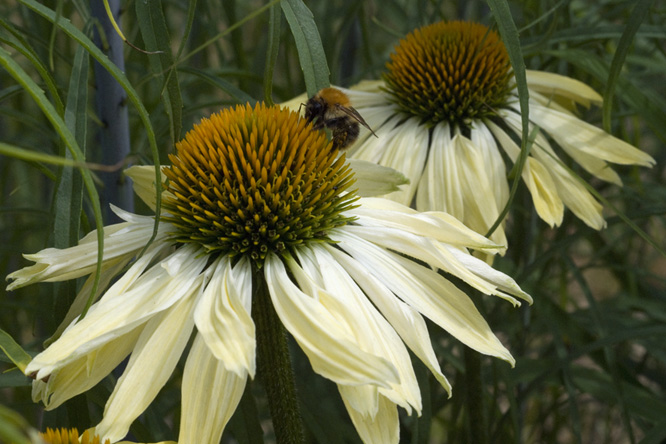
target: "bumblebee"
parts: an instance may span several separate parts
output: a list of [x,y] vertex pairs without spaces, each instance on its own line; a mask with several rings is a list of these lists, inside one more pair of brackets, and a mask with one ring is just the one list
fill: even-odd
[[321,90],[314,96],[308,100],[305,106],[305,118],[308,122],[312,122],[315,129],[322,129],[325,127],[331,130],[332,134],[333,149],[344,149],[353,143],[358,137],[360,130],[359,124],[364,125],[376,138],[377,136],[361,116],[351,105],[349,98],[345,93],[338,89],[329,87]]

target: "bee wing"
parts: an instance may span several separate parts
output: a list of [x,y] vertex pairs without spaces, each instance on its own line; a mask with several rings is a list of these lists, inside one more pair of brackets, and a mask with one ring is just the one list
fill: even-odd
[[372,129],[358,112],[357,110],[352,107],[348,107],[340,105],[337,105],[337,109],[346,114],[354,119],[369,130],[375,137],[378,137]]

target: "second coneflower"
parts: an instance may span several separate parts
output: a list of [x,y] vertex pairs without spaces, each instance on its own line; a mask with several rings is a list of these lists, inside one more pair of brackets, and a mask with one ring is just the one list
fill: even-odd
[[[351,157],[371,161],[399,170],[410,179],[412,184],[386,197],[408,205],[415,203],[416,209],[447,211],[479,233],[487,233],[508,201],[509,195],[505,157],[514,163],[520,154],[518,139],[521,132],[520,108],[506,49],[496,33],[483,25],[466,22],[440,22],[415,30],[399,43],[391,57],[382,81],[367,81],[347,91],[353,105],[379,137],[368,137],[368,132],[362,132],[358,142],[351,149]],[[529,120],[538,130],[521,177],[530,191],[538,215],[551,226],[560,225],[565,206],[592,228],[601,229],[605,224],[601,206],[580,180],[567,169],[549,140],[553,141],[572,159],[595,177],[620,185],[621,180],[608,163],[649,166],[655,162],[649,155],[581,120],[573,113],[576,104],[587,106],[601,103],[601,97],[588,86],[576,80],[559,75],[527,70],[527,79],[530,96]],[[496,243],[507,244],[501,226],[491,237]]]
[[[359,198],[353,190],[354,175],[345,158],[333,150],[324,133],[286,109],[256,105],[224,110],[195,126],[176,147],[171,166],[163,167],[165,186],[162,218],[155,241],[112,285],[108,284],[143,248],[152,231],[154,218],[115,210],[125,222],[105,228],[103,281],[108,287],[83,319],[74,319],[58,339],[31,361],[25,372],[35,378],[33,395],[51,409],[96,384],[131,353],[129,361],[105,407],[104,418],[94,430],[104,439],[119,441],[164,385],[193,337],[183,372],[179,444],[216,444],[242,395],[248,378],[258,374],[266,387],[270,405],[278,441],[293,442],[279,434],[292,417],[284,403],[288,401],[290,372],[284,370],[284,326],[307,355],[314,371],[336,383],[354,425],[365,442],[398,443],[399,433],[397,406],[420,412],[421,398],[408,350],[421,359],[445,388],[450,390],[431,345],[423,315],[475,350],[513,363],[513,359],[491,330],[467,295],[436,270],[445,271],[484,293],[496,295],[518,304],[514,296],[531,301],[512,279],[472,256],[468,249],[495,252],[501,248],[443,212],[420,213],[387,199]],[[48,249],[25,257],[36,264],[10,274],[9,290],[39,281],[58,281],[89,275],[95,270],[97,243],[92,233],[74,247],[62,250]],[[155,203],[150,175],[134,173],[137,192],[148,204]],[[91,276],[79,296],[84,300],[90,292]]]

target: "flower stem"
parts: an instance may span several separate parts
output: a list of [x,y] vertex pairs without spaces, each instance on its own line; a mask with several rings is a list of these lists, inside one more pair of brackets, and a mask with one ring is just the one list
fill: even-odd
[[286,333],[282,324],[274,309],[263,276],[259,275],[254,284],[255,291],[252,316],[255,322],[257,347],[257,372],[259,379],[263,384],[266,392],[277,444],[300,444],[304,442],[304,435],[298,399],[296,395],[295,381],[288,348]]
[[486,414],[483,399],[483,388],[486,387],[482,384],[481,371],[481,363],[480,354],[474,350],[468,347],[464,347],[465,380],[470,437],[470,441],[479,444],[484,444],[488,443],[488,438],[486,422]]

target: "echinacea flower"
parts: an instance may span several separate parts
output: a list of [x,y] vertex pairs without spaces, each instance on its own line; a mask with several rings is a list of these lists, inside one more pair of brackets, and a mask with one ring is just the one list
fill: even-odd
[[[84,431],[79,437],[78,429],[64,429],[66,428],[55,429],[47,428],[46,432],[38,434],[44,444],[109,444],[110,440],[101,441],[99,437],[100,436],[89,430]],[[154,444],[177,444],[172,441],[162,441],[164,442]],[[118,444],[134,444],[128,441],[124,441]]]
[[[446,389],[451,389],[437,362],[423,315],[473,349],[514,363],[512,356],[495,336],[468,296],[437,270],[446,272],[484,293],[519,304],[515,297],[532,302],[513,280],[471,255],[469,249],[495,253],[502,248],[441,211],[421,213],[387,199],[359,198],[353,190],[354,172],[326,139],[326,135],[286,108],[247,105],[221,111],[195,126],[176,147],[171,166],[163,167],[164,185],[162,215],[155,239],[141,256],[136,258],[153,231],[154,217],[134,215],[114,207],[115,213],[125,221],[105,228],[103,282],[107,284],[118,271],[128,268],[93,304],[84,319],[74,319],[58,339],[31,361],[24,372],[34,377],[33,397],[52,409],[96,384],[131,353],[129,362],[106,405],[102,421],[94,430],[112,443],[124,437],[133,421],[145,410],[169,378],[193,334],[183,374],[179,444],[217,443],[243,392],[248,378],[254,378],[260,331],[255,331],[258,292],[263,288],[281,323],[303,349],[315,372],[335,382],[353,422],[365,443],[394,443],[398,441],[397,406],[421,412],[421,398],[407,348],[427,366]],[[50,282],[92,275],[96,262],[95,233],[91,233],[70,249],[46,249],[25,257],[36,264],[10,274],[9,290],[40,281]],[[155,192],[144,171],[135,167],[131,173],[139,196],[154,207]],[[84,285],[80,298],[87,298],[91,287]]]
[[[383,80],[363,82],[351,89],[342,89],[349,95],[352,104],[379,137],[370,136],[363,128],[358,141],[350,148],[350,157],[371,161],[401,171],[412,182],[400,191],[385,197],[423,211],[446,211],[479,233],[486,234],[508,202],[507,159],[515,163],[520,153],[521,120],[517,94],[506,49],[496,32],[483,25],[469,22],[453,21],[436,23],[414,31],[399,43],[390,57]],[[595,177],[619,185],[623,182],[609,164],[650,166],[655,162],[648,154],[580,119],[574,113],[576,105],[601,104],[601,96],[582,82],[561,75],[528,70],[529,116],[536,137],[521,176],[532,197],[537,214],[552,227],[561,224],[565,205],[591,228],[600,229],[605,226],[601,205],[586,188],[584,183],[565,167],[551,140],[574,161]],[[499,227],[490,238],[497,243],[507,244],[503,228]]]

